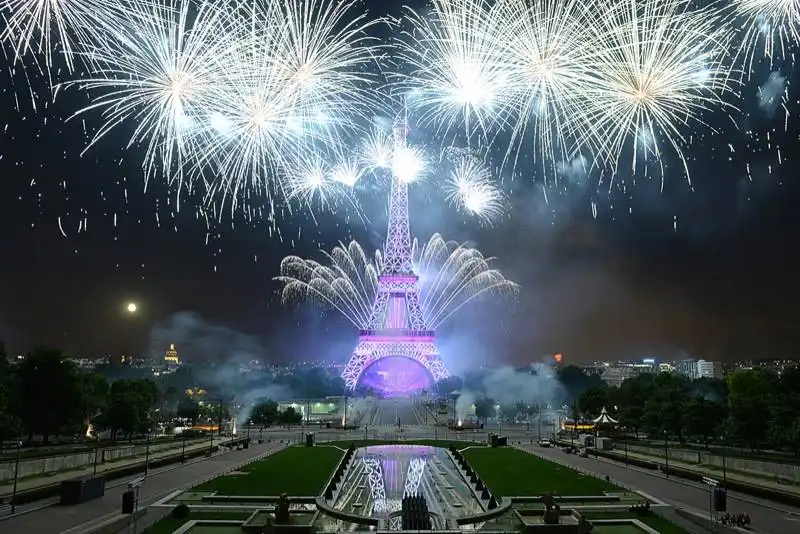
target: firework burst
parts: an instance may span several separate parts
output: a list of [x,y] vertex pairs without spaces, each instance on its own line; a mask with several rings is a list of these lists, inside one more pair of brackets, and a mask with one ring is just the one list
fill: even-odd
[[216,86],[235,45],[235,40],[223,37],[232,35],[232,28],[226,26],[226,13],[205,3],[196,11],[186,1],[177,11],[167,4],[153,4],[142,6],[136,17],[118,31],[109,34],[86,49],[85,55],[92,58],[90,77],[71,84],[98,96],[75,115],[97,110],[101,111],[104,121],[90,145],[94,145],[122,122],[133,125],[129,146],[143,144],[147,147],[144,160],[147,177],[156,169],[169,173],[176,169],[182,178],[183,167],[193,159],[191,138],[204,118],[205,103]]
[[408,17],[411,27],[398,42],[399,57],[408,65],[409,74],[399,76],[397,84],[406,90],[409,106],[420,113],[421,123],[431,125],[446,135],[455,125],[464,125],[469,136],[477,129],[484,133],[502,119],[497,113],[503,108],[497,105],[507,81],[507,67],[500,60],[497,37],[509,29],[497,26],[505,20],[496,15],[498,10],[485,0],[465,0],[457,3],[447,0],[433,0],[430,12],[423,15],[409,10]]
[[745,64],[745,71],[749,74],[753,69],[753,64],[762,48],[764,57],[768,60],[771,66],[774,60],[787,57],[790,48],[800,42],[800,0],[734,0],[731,5],[731,24],[738,27],[740,44],[738,54],[743,60]]
[[145,168],[149,177],[159,171],[182,184],[201,185],[208,201],[219,201],[235,209],[241,201],[258,199],[274,215],[274,199],[294,196],[298,184],[290,175],[312,156],[341,143],[344,132],[354,131],[376,98],[366,66],[374,61],[374,48],[365,31],[378,21],[367,21],[354,0],[333,3],[322,0],[291,0],[279,3],[257,0],[245,5],[182,2],[142,3],[136,15],[118,30],[96,40],[84,55],[92,60],[91,78],[73,83],[97,97],[79,113],[100,109],[105,120],[93,144],[122,122],[134,125],[129,145],[146,144]]
[[[371,258],[356,241],[347,245],[343,244],[324,254],[325,264],[295,256],[286,257],[281,263],[280,275],[275,279],[283,284],[282,300],[287,303],[310,300],[340,313],[358,328],[365,328],[369,321],[383,263],[382,254],[378,252]],[[421,247],[415,238],[413,245],[414,270],[420,276],[422,309],[428,328],[435,329],[468,303],[488,294],[505,294],[517,292],[518,286],[504,277],[498,270],[491,268],[491,258],[485,258],[478,250],[444,240],[441,235],[435,234]]]
[[456,161],[445,186],[445,193],[448,201],[460,210],[465,211],[475,216],[484,224],[490,225],[504,214],[506,205],[504,197],[487,167],[480,161],[473,157],[464,157]]
[[664,146],[672,149],[682,162],[688,180],[689,172],[683,153],[688,125],[703,124],[702,113],[718,105],[725,106],[721,95],[731,90],[730,71],[723,61],[729,41],[729,29],[720,26],[715,13],[706,9],[691,10],[688,3],[681,0],[619,0],[608,4],[590,6],[596,23],[590,26],[591,41],[596,45],[591,58],[595,73],[588,82],[585,94],[588,103],[583,116],[584,124],[594,124],[590,141],[600,160],[616,170],[626,149],[633,150],[632,167],[635,174],[639,159],[651,157],[660,162]]
[[48,70],[54,67],[54,57],[62,56],[67,67],[70,71],[75,67],[74,56],[82,50],[83,46],[90,45],[106,31],[119,27],[116,22],[129,18],[138,8],[145,7],[152,2],[140,0],[121,1],[117,0],[0,0],[0,8],[6,27],[0,35],[0,39],[12,49],[17,60],[28,54],[43,58],[44,65]]

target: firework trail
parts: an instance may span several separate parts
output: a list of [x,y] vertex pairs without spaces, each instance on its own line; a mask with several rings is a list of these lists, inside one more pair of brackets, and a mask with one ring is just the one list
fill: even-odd
[[[281,294],[284,304],[309,300],[340,313],[358,328],[364,328],[369,321],[382,267],[382,255],[380,251],[370,258],[356,241],[342,245],[325,254],[325,264],[295,256],[288,256],[281,261],[280,276],[274,278],[284,285]],[[504,277],[499,271],[491,268],[491,258],[485,258],[478,250],[443,239],[441,235],[435,234],[421,247],[415,238],[413,245],[414,270],[420,277],[422,310],[429,328],[435,329],[469,302],[489,294],[516,293],[518,286]]]

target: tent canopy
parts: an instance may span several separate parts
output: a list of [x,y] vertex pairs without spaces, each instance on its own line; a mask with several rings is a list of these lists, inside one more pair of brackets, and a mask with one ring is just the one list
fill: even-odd
[[605,406],[602,409],[600,416],[594,419],[592,423],[599,424],[617,424],[618,421],[610,417]]

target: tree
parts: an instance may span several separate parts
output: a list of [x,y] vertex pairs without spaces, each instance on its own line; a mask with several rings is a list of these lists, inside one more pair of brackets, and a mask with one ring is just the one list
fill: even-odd
[[102,426],[109,429],[115,438],[119,431],[126,435],[131,440],[134,433],[141,433],[148,432],[152,429],[153,421],[152,411],[159,398],[158,389],[154,382],[148,379],[137,379],[133,380],[118,380],[111,385],[108,406],[102,417]]
[[71,362],[65,361],[64,356],[59,350],[47,347],[38,347],[26,355],[19,367],[20,402],[19,407],[20,418],[28,433],[29,439],[33,439],[34,434],[41,434],[45,443],[61,429],[72,428],[80,425],[84,411],[84,404],[82,400],[81,382],[77,369]]
[[642,406],[634,405],[622,406],[620,413],[619,422],[627,429],[633,430],[634,436],[638,436],[639,429],[641,428],[644,415],[644,409]]
[[178,403],[176,413],[177,417],[189,420],[193,426],[197,423],[200,412],[200,406],[195,400],[185,395]]
[[83,405],[82,417],[84,425],[89,423],[94,418],[106,407],[109,393],[109,385],[105,377],[96,373],[80,373],[80,382],[81,394]]
[[746,443],[755,451],[767,438],[769,426],[769,417],[771,404],[774,400],[773,393],[778,385],[775,376],[762,370],[743,370],[732,373],[728,378],[728,407],[729,411],[728,426],[733,435]]
[[457,376],[451,376],[446,378],[445,378],[438,381],[435,386],[436,390],[440,396],[449,396],[452,392],[461,390],[463,386],[463,380]]
[[599,375],[587,375],[583,370],[576,366],[572,365],[568,365],[558,372],[558,378],[564,389],[566,396],[562,401],[570,404],[574,401],[577,400],[581,393],[590,388],[595,387],[604,387],[605,385],[602,379]]
[[496,413],[496,404],[494,400],[486,397],[482,397],[475,402],[475,412],[477,417],[485,422],[488,418],[495,417]]
[[599,386],[594,386],[582,392],[578,398],[577,405],[581,412],[590,416],[599,416],[603,407],[607,406],[609,398],[610,388]]
[[302,421],[302,414],[293,407],[291,406],[282,411],[279,415],[279,422],[283,425],[290,426],[294,424],[300,424]]
[[688,400],[685,405],[683,415],[683,422],[685,431],[688,435],[701,437],[706,448],[708,448],[709,437],[715,436],[719,431],[722,424],[724,423],[725,413],[724,407],[718,403],[709,401],[700,396],[695,396]]
[[279,421],[278,403],[272,400],[267,399],[256,403],[251,413],[250,420],[255,424],[263,428],[272,426],[274,424]]
[[15,440],[19,437],[22,427],[21,422],[18,416],[19,410],[18,402],[19,396],[19,392],[18,375],[15,370],[6,359],[0,357],[0,450],[2,450],[2,442],[7,441]]

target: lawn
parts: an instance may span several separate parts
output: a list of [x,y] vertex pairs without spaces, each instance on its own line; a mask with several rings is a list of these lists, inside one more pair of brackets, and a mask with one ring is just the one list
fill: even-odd
[[602,480],[582,474],[572,469],[556,464],[520,450],[506,447],[486,448],[472,448],[464,452],[464,456],[472,467],[492,491],[502,496],[524,496],[541,495],[550,492],[557,496],[602,495],[604,491],[621,492],[621,489]]
[[[629,512],[595,512],[581,511],[582,515],[588,520],[597,519],[601,520],[606,519],[637,519],[648,526],[656,530],[661,534],[688,534],[685,530],[654,513],[639,515]],[[600,525],[594,529],[597,530]]]
[[284,493],[295,496],[318,496],[344,454],[339,448],[324,446],[308,447],[296,446],[287,448],[242,468],[239,474],[224,475],[195,487],[192,491],[215,491],[221,495],[234,495],[275,496]]
[[[165,517],[143,531],[143,534],[171,534],[186,523],[193,520],[237,520],[244,521],[248,519],[252,512],[239,512],[231,513],[209,512],[191,512],[188,518],[177,519],[170,516]],[[241,531],[240,527],[235,527]]]

